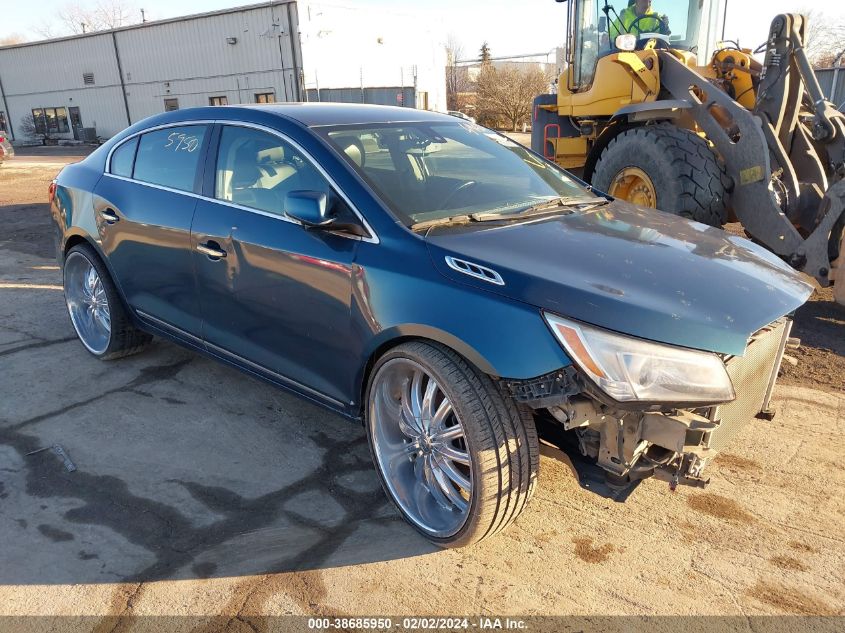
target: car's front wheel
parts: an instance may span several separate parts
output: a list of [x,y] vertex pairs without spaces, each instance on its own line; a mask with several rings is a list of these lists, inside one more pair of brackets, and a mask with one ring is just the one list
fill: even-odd
[[392,349],[379,359],[372,371],[367,390],[366,428],[373,457],[385,490],[407,521],[433,542],[444,547],[465,546],[504,529],[521,513],[533,492],[538,472],[539,446],[531,412],[516,405],[492,380],[450,349],[434,344],[412,341]]
[[81,342],[89,352],[103,360],[110,360],[138,352],[151,340],[151,336],[134,327],[129,318],[106,268],[93,249],[87,245],[80,244],[70,249],[65,258],[63,270],[63,282],[66,304],[72,324]]

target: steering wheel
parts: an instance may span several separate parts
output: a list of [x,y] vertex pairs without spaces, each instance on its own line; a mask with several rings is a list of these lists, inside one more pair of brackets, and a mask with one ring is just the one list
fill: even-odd
[[[638,41],[645,39],[655,39],[664,43],[668,46],[670,43],[668,36],[671,32],[669,28],[668,23],[663,17],[656,15],[645,15],[636,17],[626,31],[630,34],[636,34]],[[638,27],[639,22],[646,19],[658,21],[658,32],[651,31],[641,32]]]
[[441,207],[448,208],[448,203],[457,197],[460,193],[465,192],[478,185],[476,181],[470,180],[463,183],[447,195],[447,196],[440,205]]

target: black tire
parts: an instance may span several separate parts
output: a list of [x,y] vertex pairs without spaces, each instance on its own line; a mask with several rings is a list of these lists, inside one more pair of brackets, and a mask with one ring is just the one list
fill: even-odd
[[724,226],[728,218],[725,202],[725,170],[705,140],[691,131],[664,122],[626,130],[615,137],[602,152],[592,178],[592,184],[601,191],[608,192],[616,176],[625,168],[638,167],[651,178],[656,194],[658,209],[716,227]]
[[[464,547],[503,530],[519,516],[534,493],[539,467],[539,443],[533,415],[529,409],[518,405],[488,376],[471,365],[453,350],[436,343],[416,341],[402,344],[384,354],[377,362],[369,376],[366,397],[365,425],[372,455],[385,492],[407,521],[432,542],[442,547]],[[473,481],[473,488],[466,521],[454,535],[437,539],[415,524],[392,495],[376,456],[372,426],[369,421],[372,386],[380,368],[396,358],[412,360],[422,366],[442,387],[451,401],[465,431],[467,451],[470,455]]]
[[79,244],[69,249],[65,256],[65,264],[73,257],[83,257],[94,269],[101,280],[110,316],[110,332],[107,346],[102,350],[92,349],[85,341],[71,313],[71,305],[68,286],[69,282],[67,265],[63,267],[63,278],[64,292],[72,325],[86,350],[101,360],[111,360],[131,355],[141,351],[153,340],[151,335],[136,328],[132,323],[128,315],[123,302],[112,280],[108,270],[94,249],[88,244]]

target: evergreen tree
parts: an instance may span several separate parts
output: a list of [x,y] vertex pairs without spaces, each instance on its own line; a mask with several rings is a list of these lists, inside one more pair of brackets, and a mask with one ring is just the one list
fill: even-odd
[[479,60],[482,64],[486,64],[490,62],[492,58],[491,57],[490,49],[488,44],[485,40],[482,45],[480,51],[480,56]]

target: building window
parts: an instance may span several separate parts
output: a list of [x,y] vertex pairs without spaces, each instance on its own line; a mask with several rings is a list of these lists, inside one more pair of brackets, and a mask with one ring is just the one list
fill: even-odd
[[267,92],[263,93],[255,93],[255,103],[263,104],[270,103],[275,103],[275,94],[272,92]]
[[223,106],[228,105],[228,100],[226,96],[214,96],[209,98],[209,106]]
[[32,110],[32,113],[36,134],[47,135],[55,133],[68,133],[70,130],[68,123],[67,109],[63,107],[52,107],[48,108],[37,108]]
[[164,106],[165,112],[175,111],[179,109],[179,104],[178,99],[174,98],[168,98],[164,100]]

